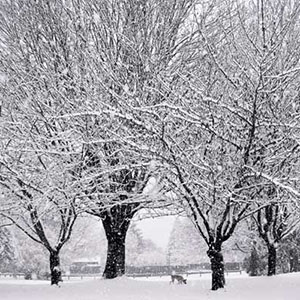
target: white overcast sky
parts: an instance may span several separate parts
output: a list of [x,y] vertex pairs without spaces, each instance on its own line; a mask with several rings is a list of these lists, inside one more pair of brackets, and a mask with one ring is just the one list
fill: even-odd
[[144,238],[150,239],[158,246],[164,249],[165,250],[167,246],[171,230],[172,230],[174,222],[176,217],[174,216],[167,216],[163,217],[149,218],[139,221],[136,221],[136,223],[137,227],[141,229]]

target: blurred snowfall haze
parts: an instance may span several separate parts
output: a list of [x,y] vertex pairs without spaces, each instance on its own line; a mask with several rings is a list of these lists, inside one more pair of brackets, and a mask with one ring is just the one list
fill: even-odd
[[152,240],[156,245],[164,250],[166,250],[172,228],[173,228],[176,217],[174,216],[164,216],[162,217],[148,218],[138,221],[136,221],[136,225],[142,232],[144,238]]
[[[142,232],[143,237],[151,240],[159,247],[164,250],[166,250],[171,232],[176,218],[175,216],[168,216],[148,217],[149,213],[146,209],[141,209],[137,214],[134,219],[136,225]],[[159,194],[160,189],[159,185],[157,181],[154,177],[151,177],[142,193],[145,194],[151,194],[154,198],[155,194]],[[159,211],[155,212],[159,215],[163,215],[165,212],[157,210]],[[170,197],[174,197],[174,195],[170,195]]]

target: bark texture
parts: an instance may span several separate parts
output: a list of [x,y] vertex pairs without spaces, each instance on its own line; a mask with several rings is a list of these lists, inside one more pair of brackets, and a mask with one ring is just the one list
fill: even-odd
[[58,285],[62,280],[60,264],[59,252],[57,251],[51,251],[50,254],[50,263],[51,281],[51,285]]
[[212,290],[217,290],[220,288],[224,288],[225,284],[224,265],[224,261],[223,256],[220,250],[210,249],[207,252],[207,253],[210,259],[211,264],[212,276]]
[[103,212],[102,217],[102,221],[106,235],[108,244],[107,257],[106,263],[103,275],[104,278],[110,279],[115,278],[121,276],[125,274],[125,244],[126,236],[130,223],[135,212],[134,205],[125,204],[123,205],[117,205],[109,210]]
[[276,249],[274,245],[270,244],[269,246],[268,244],[268,276],[272,276],[276,274]]

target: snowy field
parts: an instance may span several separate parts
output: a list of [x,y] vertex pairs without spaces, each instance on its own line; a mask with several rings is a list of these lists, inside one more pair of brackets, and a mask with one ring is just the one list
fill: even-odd
[[200,275],[189,276],[187,285],[169,284],[169,278],[141,278],[137,279],[123,278],[112,280],[88,280],[64,282],[60,288],[51,286],[47,282],[39,281],[9,280],[0,279],[0,299],[3,300],[197,300],[270,300],[300,300],[300,273],[290,274],[280,275],[270,278],[266,277],[254,278],[247,277],[246,275],[230,274],[227,277],[227,285],[225,289],[214,292],[210,291],[210,280],[209,276],[198,276]]

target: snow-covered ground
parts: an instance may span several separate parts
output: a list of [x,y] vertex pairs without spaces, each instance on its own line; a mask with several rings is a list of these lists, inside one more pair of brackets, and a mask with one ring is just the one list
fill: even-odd
[[250,278],[244,275],[230,274],[227,277],[227,284],[225,289],[214,292],[210,290],[210,278],[206,275],[201,277],[198,275],[189,276],[187,285],[169,284],[169,278],[141,278],[137,279],[123,278],[112,280],[88,280],[64,282],[60,288],[56,287],[50,286],[48,282],[38,281],[8,280],[0,279],[0,299],[3,300],[153,300],[241,300],[300,300],[300,272],[291,274],[279,275],[271,278],[265,277]]

